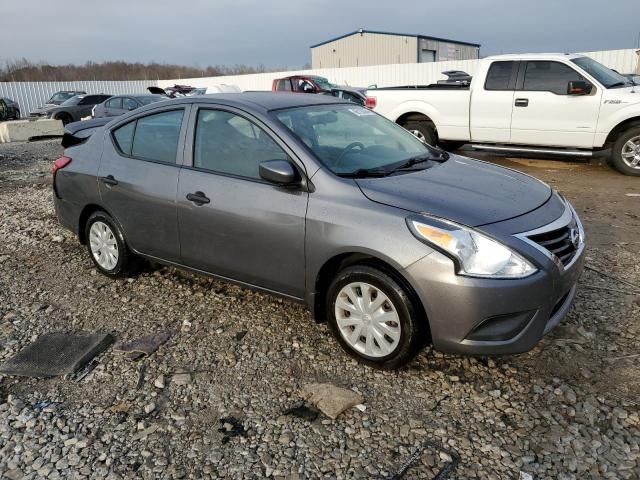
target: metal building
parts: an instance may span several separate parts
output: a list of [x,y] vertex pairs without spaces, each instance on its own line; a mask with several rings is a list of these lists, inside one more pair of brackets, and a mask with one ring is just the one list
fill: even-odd
[[312,58],[312,68],[332,68],[395,64],[420,63],[453,60],[466,60],[479,58],[480,45],[478,44],[432,37],[424,35],[395,33],[361,29],[311,46]]

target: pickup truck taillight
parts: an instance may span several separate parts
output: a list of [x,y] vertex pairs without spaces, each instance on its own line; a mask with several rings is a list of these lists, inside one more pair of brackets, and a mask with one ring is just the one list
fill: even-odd
[[56,160],[53,164],[52,169],[52,174],[55,180],[55,176],[57,172],[57,171],[65,167],[71,163],[72,159],[72,158],[66,156],[62,156]]
[[365,104],[364,106],[369,109],[374,109],[377,105],[377,101],[376,97],[366,97],[365,100]]

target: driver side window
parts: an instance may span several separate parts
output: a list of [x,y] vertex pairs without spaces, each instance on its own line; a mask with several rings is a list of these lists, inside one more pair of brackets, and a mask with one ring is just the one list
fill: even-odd
[[260,179],[259,170],[259,164],[264,161],[273,160],[288,160],[288,155],[263,129],[245,118],[227,111],[203,109],[198,112],[193,153],[193,166],[208,171],[253,179]]

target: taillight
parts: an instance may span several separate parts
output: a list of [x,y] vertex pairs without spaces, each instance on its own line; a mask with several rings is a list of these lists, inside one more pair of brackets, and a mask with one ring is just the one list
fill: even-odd
[[71,163],[72,159],[72,158],[65,156],[63,156],[59,158],[53,163],[52,170],[52,174],[55,178],[57,171],[65,167]]
[[374,109],[377,105],[377,101],[376,97],[366,97],[365,100],[365,107],[370,109]]

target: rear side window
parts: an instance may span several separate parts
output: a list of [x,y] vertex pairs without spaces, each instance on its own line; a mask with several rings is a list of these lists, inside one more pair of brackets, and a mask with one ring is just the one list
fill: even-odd
[[121,109],[122,107],[122,98],[114,98],[109,100],[104,104],[108,108]]
[[136,122],[135,121],[126,124],[114,131],[113,136],[118,147],[122,152],[130,156],[133,143],[133,137],[135,129]]
[[123,104],[122,108],[127,110],[131,110],[135,109],[139,106],[138,105],[136,101],[130,98],[123,98]]
[[259,165],[262,161],[273,160],[286,160],[288,156],[265,131],[245,118],[226,111],[214,110],[200,110],[198,114],[194,145],[194,167],[216,172],[254,179],[260,179],[259,170]]
[[292,90],[290,80],[288,79],[279,79],[277,85],[277,90],[280,91],[290,91]]
[[488,71],[485,86],[485,90],[514,90],[515,84],[511,81],[514,76],[514,70],[518,63],[514,61],[499,61],[492,63]]
[[567,95],[568,81],[585,80],[580,74],[568,66],[562,63],[550,61],[528,61],[524,79],[523,90],[528,91],[548,91],[560,95]]
[[114,140],[122,153],[141,159],[171,164],[176,163],[176,155],[183,115],[183,110],[173,110],[143,117],[124,125],[113,132]]

